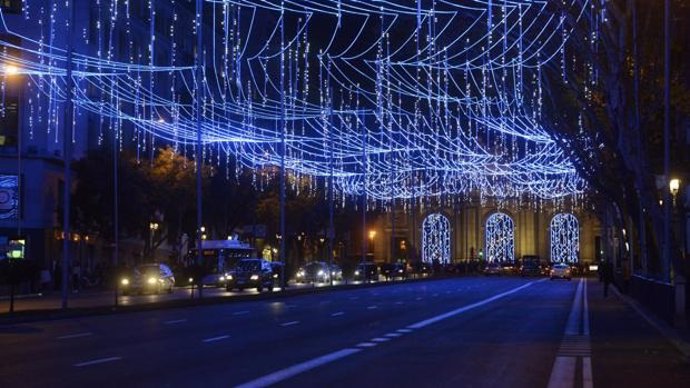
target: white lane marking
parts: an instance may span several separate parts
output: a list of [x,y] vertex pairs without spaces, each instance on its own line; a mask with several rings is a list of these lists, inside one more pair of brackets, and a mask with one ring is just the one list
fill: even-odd
[[223,335],[221,336],[213,337],[202,340],[202,342],[207,343],[214,342],[226,339],[230,337],[229,335]]
[[75,367],[82,367],[99,364],[115,361],[120,360],[123,358],[121,357],[106,357],[108,358],[104,358],[87,361],[79,363],[72,365]]
[[249,311],[243,310],[245,311],[238,311],[233,313],[232,315],[236,316],[249,314]]
[[377,309],[377,306],[375,305],[371,305],[373,306],[368,306],[367,309],[370,310]]
[[344,312],[338,312],[331,314],[331,317],[335,317],[344,315]]
[[65,335],[57,337],[58,340],[63,340],[68,339],[79,338],[91,336],[94,334],[91,332],[81,332],[83,333],[78,333],[69,335]]
[[387,342],[391,340],[391,338],[381,337],[375,337],[377,338],[373,338],[369,341],[374,342],[380,343],[384,342]]
[[403,336],[402,335],[401,333],[388,333],[383,336],[387,337],[391,337],[391,338]]
[[187,319],[178,319],[176,320],[169,320],[164,322],[164,324],[168,325],[172,325],[182,323],[187,321]]
[[576,357],[556,357],[551,375],[548,384],[548,388],[571,388],[574,386],[576,362]]
[[414,300],[419,301],[423,299],[420,297],[418,297]]
[[529,282],[521,286],[474,303],[470,304],[428,319],[423,320],[408,326],[409,329],[416,329],[423,328],[430,325],[466,312],[467,311],[480,307],[515,293],[532,285],[537,282],[545,281],[547,279],[541,279],[543,280]]
[[408,329],[398,329],[397,332],[402,333],[410,333],[414,330]]
[[283,323],[279,326],[285,327],[299,324],[301,322],[299,321],[291,321],[289,322]]
[[398,301],[394,303],[397,305],[402,305],[405,303],[401,301]]
[[356,345],[357,347],[368,348],[377,346],[377,344],[376,343],[368,342],[364,342]]
[[584,357],[583,360],[583,388],[593,388],[593,384],[592,365],[591,357]]
[[237,386],[237,388],[251,388],[266,387],[277,383],[325,364],[327,364],[351,355],[361,351],[361,349],[347,348],[309,360],[258,378],[243,384]]

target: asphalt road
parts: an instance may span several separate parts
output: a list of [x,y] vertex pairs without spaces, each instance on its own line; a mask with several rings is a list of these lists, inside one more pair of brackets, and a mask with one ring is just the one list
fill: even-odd
[[[633,320],[620,301],[600,298],[597,281],[551,281],[533,278],[459,278],[289,297],[277,300],[238,302],[207,306],[40,322],[0,327],[0,387],[164,386],[179,387],[201,386],[210,387],[248,386],[325,387],[381,386],[408,387],[433,386],[456,387],[547,387],[594,386],[605,380],[605,386],[644,386],[635,383],[651,381],[657,386],[690,386],[690,369],[661,337],[642,323],[627,331],[616,330],[615,319]],[[618,376],[626,357],[637,364]],[[647,365],[654,368],[654,380],[642,380]],[[639,355],[652,344],[657,353]],[[620,343],[607,343],[611,337]]]

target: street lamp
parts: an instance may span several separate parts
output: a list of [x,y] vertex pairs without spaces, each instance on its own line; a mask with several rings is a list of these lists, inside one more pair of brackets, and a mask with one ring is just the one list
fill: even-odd
[[11,64],[6,64],[4,67],[4,73],[6,76],[10,76],[19,74],[20,70],[19,67],[16,66]]
[[371,253],[374,253],[374,239],[377,233],[375,230],[370,230],[368,234],[368,235],[370,242],[370,247]]
[[150,251],[152,259],[154,256],[153,251],[154,253],[153,245],[154,235],[157,230],[158,230],[159,226],[160,225],[156,222],[151,222],[149,223],[150,235]]
[[676,199],[679,192],[680,186],[680,179],[674,178],[676,179],[671,179],[669,182],[669,189],[672,196],[673,204],[675,207],[676,203]]

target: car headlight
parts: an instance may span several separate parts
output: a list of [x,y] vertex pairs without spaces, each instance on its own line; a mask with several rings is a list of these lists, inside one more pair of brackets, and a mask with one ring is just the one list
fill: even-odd
[[298,277],[302,277],[304,276],[304,272],[302,271],[298,272],[297,275]]
[[357,276],[360,275],[360,271],[356,270],[358,271],[356,271],[353,273]]
[[225,281],[226,279],[226,277],[224,276],[220,276],[220,281]]
[[273,278],[276,279],[274,278],[278,278],[278,274],[273,274]]
[[228,275],[225,276],[225,279],[229,281],[229,280],[233,280],[233,276],[228,274]]
[[149,279],[148,277],[148,284],[150,285],[154,285],[158,280],[158,279],[154,277],[150,277]]
[[193,283],[194,279],[191,277],[188,279],[189,283]]
[[259,276],[257,275],[251,275],[250,280],[258,280],[259,278]]
[[123,278],[121,281],[121,285],[126,286],[127,286],[131,283],[130,282],[128,278]]
[[324,275],[324,271],[323,270],[319,270],[317,274],[319,275],[317,276],[322,276]]

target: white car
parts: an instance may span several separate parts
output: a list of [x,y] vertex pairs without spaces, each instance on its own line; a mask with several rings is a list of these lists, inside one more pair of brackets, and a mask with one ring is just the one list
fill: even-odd
[[572,278],[572,272],[571,268],[568,264],[562,263],[557,263],[552,266],[550,273],[550,279],[553,280],[556,278],[562,279],[566,279],[570,281]]

